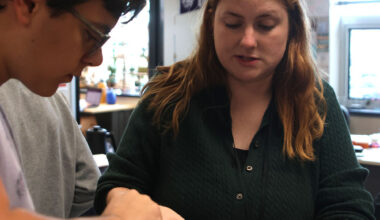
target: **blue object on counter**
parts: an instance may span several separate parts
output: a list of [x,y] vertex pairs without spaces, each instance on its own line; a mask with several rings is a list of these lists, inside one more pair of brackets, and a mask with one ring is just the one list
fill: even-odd
[[115,91],[111,88],[112,89],[108,89],[106,95],[106,100],[107,104],[115,104],[116,102],[116,95]]

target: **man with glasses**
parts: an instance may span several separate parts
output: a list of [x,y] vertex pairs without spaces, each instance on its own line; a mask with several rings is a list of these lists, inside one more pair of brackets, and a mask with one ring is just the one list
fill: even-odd
[[[95,163],[86,141],[71,114],[68,103],[63,94],[58,92],[51,97],[40,97],[29,90],[18,80],[12,79],[0,87],[0,104],[13,132],[14,140],[19,151],[22,168],[35,209],[39,213],[51,216],[64,218],[80,216],[92,207],[97,183],[100,173]],[[77,19],[86,30],[91,38],[93,46],[86,50],[86,56],[92,56],[110,37],[77,12],[73,7],[65,10]],[[40,158],[47,158],[41,162]],[[108,33],[109,28],[105,27]]]
[[[58,91],[52,97],[42,97],[32,92],[16,79],[10,79],[0,87],[0,104],[11,129],[16,147],[18,151],[22,169],[36,212],[51,216],[64,218],[80,216],[92,207],[97,183],[100,173],[87,143],[76,121],[72,116],[69,104],[64,94]],[[89,210],[86,215],[92,214]]]
[[[129,13],[135,17],[145,4],[145,0],[0,0],[0,85],[12,78],[19,80],[31,91],[42,96],[50,96],[55,93],[59,84],[72,81],[73,76],[79,76],[84,67],[99,65],[102,61],[102,54],[100,48],[109,37],[108,33],[116,23],[120,16]],[[12,134],[12,130],[0,106],[0,219],[54,219],[33,213],[34,205],[24,178],[22,162],[13,138],[16,134]],[[136,191],[117,188],[107,195],[107,208],[99,219],[161,219],[161,214],[158,205],[145,196],[140,194]],[[54,158],[47,158],[42,155],[38,162],[42,163],[48,160],[52,163],[57,162]],[[53,175],[41,181],[51,182],[57,177]],[[29,119],[20,119],[20,123],[25,120]],[[34,138],[39,140],[39,135]],[[47,194],[52,193],[46,190]]]

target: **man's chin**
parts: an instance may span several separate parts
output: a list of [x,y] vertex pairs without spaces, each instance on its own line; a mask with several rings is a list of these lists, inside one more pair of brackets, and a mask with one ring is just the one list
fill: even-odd
[[74,76],[75,75],[68,74],[70,75],[66,75],[65,78],[64,78],[62,83],[70,83],[72,80]]
[[55,86],[46,86],[46,84],[37,86],[33,85],[30,85],[24,84],[28,89],[34,93],[43,97],[49,97],[55,94],[57,90],[59,85],[58,84]]
[[41,96],[45,97],[49,97],[53,95],[57,92],[58,86],[54,86],[56,87],[45,88],[35,92],[33,91],[35,93]]

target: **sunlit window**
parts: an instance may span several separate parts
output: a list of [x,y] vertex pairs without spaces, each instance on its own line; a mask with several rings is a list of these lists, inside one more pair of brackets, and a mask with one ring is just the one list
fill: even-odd
[[110,33],[111,37],[109,41],[102,47],[103,55],[103,63],[97,67],[89,67],[84,70],[80,82],[80,87],[103,87],[99,84],[107,85],[108,88],[113,88],[118,95],[130,95],[134,96],[139,95],[141,88],[148,82],[148,65],[149,53],[148,49],[149,41],[149,32],[148,28],[149,22],[149,2],[148,0],[147,5],[133,21],[127,24],[122,24],[123,19],[122,18]]
[[380,37],[380,29],[369,29],[362,28],[358,29],[350,29],[350,42],[349,79],[349,98],[354,99],[363,99],[380,100],[380,70],[379,57],[380,45],[379,41]]

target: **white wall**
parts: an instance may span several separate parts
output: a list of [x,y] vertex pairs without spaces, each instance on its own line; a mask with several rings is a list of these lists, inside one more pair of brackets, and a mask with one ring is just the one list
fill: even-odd
[[77,105],[76,102],[76,88],[75,86],[76,78],[73,78],[71,82],[69,83],[62,84],[62,86],[58,87],[58,88],[57,92],[60,92],[64,94],[69,102],[70,106],[71,112],[74,118],[76,118],[77,111],[76,110]]
[[309,9],[309,14],[310,16],[323,17],[329,16],[329,0],[306,0],[307,5]]
[[169,65],[186,58],[190,55],[196,45],[197,40],[197,36],[200,23],[201,14],[202,10],[197,10],[183,14],[180,14],[180,0],[165,0],[164,3],[164,65]]

